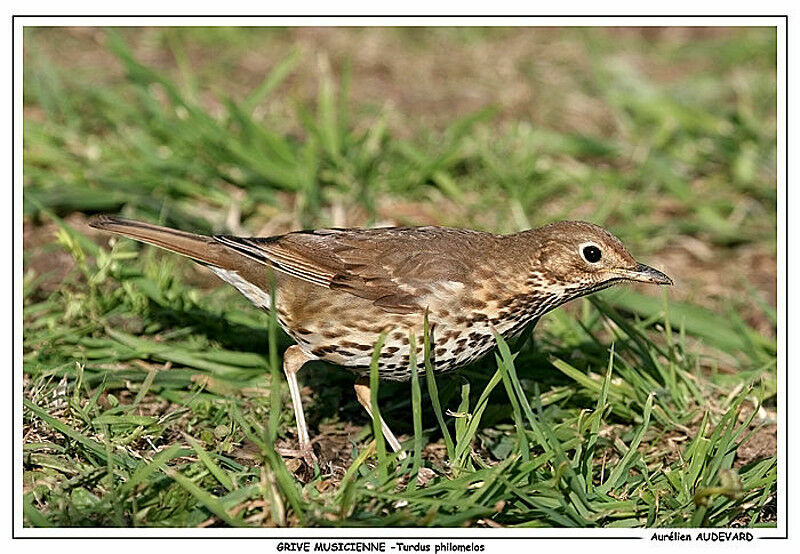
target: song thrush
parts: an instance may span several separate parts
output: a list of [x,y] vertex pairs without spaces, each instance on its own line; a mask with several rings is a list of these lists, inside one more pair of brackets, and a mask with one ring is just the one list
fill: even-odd
[[[206,266],[260,308],[270,309],[271,287],[274,282],[277,322],[297,343],[286,350],[283,363],[295,413],[300,454],[309,461],[314,459],[304,416],[296,374],[307,361],[323,360],[349,369],[359,376],[355,385],[358,400],[370,414],[370,392],[367,379],[373,348],[382,332],[386,338],[377,363],[381,379],[408,380],[414,368],[409,367],[409,334],[422,337],[424,315],[427,311],[431,338],[431,361],[436,372],[455,370],[483,356],[493,348],[495,332],[507,339],[515,337],[549,311],[565,302],[628,280],[665,285],[673,284],[666,274],[635,261],[620,240],[602,228],[586,222],[564,221],[506,236],[461,229],[438,227],[402,227],[367,229],[322,229],[262,238],[250,238],[221,235],[205,236],[114,217],[98,216],[89,223],[93,227],[130,237],[189,257]],[[395,452],[402,448],[383,420],[384,435]],[[421,340],[417,344],[417,371],[424,372]]]

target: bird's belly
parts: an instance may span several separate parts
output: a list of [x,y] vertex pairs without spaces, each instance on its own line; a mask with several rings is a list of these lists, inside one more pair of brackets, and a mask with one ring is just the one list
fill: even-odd
[[[300,346],[309,356],[343,367],[360,375],[368,375],[379,335],[364,332],[329,338],[316,335],[306,335],[290,333]],[[381,379],[403,381],[411,378],[411,345],[408,337],[411,331],[415,336],[416,347],[415,351],[416,369],[421,374],[425,372],[422,332],[418,330],[399,329],[388,333],[377,359],[378,374]],[[481,334],[473,331],[470,335],[453,339],[443,343],[437,342],[432,345],[430,357],[433,370],[438,373],[452,371],[464,366],[480,358],[494,347],[493,335],[489,334]]]
[[[304,297],[302,310],[293,309],[292,305],[280,296],[276,299],[279,323],[309,357],[344,367],[360,375],[368,375],[375,347],[382,333],[385,340],[377,359],[378,371],[381,379],[403,381],[411,378],[411,336],[415,339],[416,364],[418,373],[424,373],[424,352],[423,347],[424,317],[422,313],[403,314],[387,313],[368,301],[355,297],[317,295]],[[475,313],[443,315],[434,311],[429,311],[429,323],[431,342],[431,363],[436,373],[454,370],[476,361],[495,347],[494,330],[506,337],[522,330],[521,321],[501,321]],[[338,301],[344,297],[348,302]]]

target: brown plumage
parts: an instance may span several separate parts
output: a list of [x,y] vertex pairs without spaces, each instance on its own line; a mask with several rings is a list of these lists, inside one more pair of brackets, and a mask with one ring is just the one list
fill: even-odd
[[[266,238],[198,235],[138,222],[103,216],[92,219],[90,225],[179,253],[201,262],[263,309],[270,306],[270,283],[274,283],[277,318],[281,326],[298,343],[286,352],[284,363],[297,418],[301,452],[309,460],[312,456],[299,398],[296,374],[305,362],[318,358],[347,368],[361,376],[356,388],[360,402],[369,410],[368,388],[364,393],[364,376],[368,374],[373,348],[382,332],[387,336],[379,358],[379,376],[384,379],[403,380],[411,377],[409,335],[422,336],[424,315],[428,313],[433,367],[438,371],[449,371],[470,363],[493,349],[495,332],[508,339],[518,335],[548,311],[572,299],[628,280],[671,285],[667,275],[636,262],[619,240],[601,227],[583,222],[561,222],[507,236],[467,230],[439,227],[402,227],[371,229],[328,229],[290,233]],[[384,433],[396,451],[401,447],[384,423]],[[418,371],[422,371],[422,344],[417,342]]]

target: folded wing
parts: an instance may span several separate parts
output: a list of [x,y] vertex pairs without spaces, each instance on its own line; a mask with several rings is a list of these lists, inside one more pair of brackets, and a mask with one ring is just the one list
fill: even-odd
[[213,236],[216,241],[252,259],[270,266],[283,273],[316,285],[346,292],[372,301],[387,312],[406,313],[425,310],[427,296],[443,283],[465,283],[470,279],[468,261],[492,248],[498,236],[473,231],[436,227],[405,227],[372,229],[329,229],[299,232],[268,238],[250,238],[227,236]]

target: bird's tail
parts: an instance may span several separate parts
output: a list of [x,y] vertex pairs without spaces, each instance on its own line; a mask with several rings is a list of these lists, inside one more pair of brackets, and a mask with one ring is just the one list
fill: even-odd
[[[247,256],[223,244],[211,236],[190,233],[162,226],[110,216],[102,215],[90,218],[89,226],[101,230],[118,234],[186,256],[202,264],[209,266],[218,275],[242,291],[239,280],[229,274],[234,273],[249,283],[268,293],[271,280],[271,269]],[[250,299],[250,294],[244,293]]]
[[89,226],[102,230],[118,234],[168,250],[191,258],[200,262],[231,270],[230,262],[235,262],[234,253],[209,236],[190,233],[147,223],[103,215],[90,218]]

